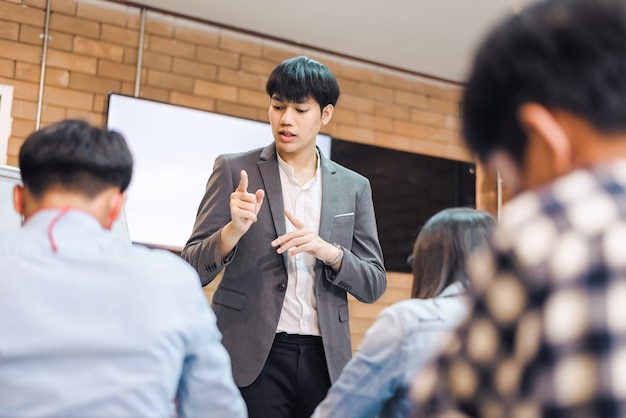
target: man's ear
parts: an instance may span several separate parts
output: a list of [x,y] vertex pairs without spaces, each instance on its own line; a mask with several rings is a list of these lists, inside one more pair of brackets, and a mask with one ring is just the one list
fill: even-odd
[[120,214],[124,204],[125,200],[125,193],[119,192],[113,194],[109,202],[109,216],[108,223],[105,227],[108,229],[111,229],[114,223]]
[[554,158],[554,167],[559,174],[567,172],[571,169],[573,163],[572,146],[571,141],[567,133],[551,112],[541,105],[534,103],[528,103],[521,106],[518,115],[520,123],[531,139],[537,139],[543,142],[552,154]]
[[332,117],[334,109],[334,106],[331,104],[327,104],[322,110],[322,126],[323,126],[327,125],[330,121]]
[[21,215],[24,215],[23,200],[24,187],[20,185],[16,185],[13,189],[13,201],[15,210]]

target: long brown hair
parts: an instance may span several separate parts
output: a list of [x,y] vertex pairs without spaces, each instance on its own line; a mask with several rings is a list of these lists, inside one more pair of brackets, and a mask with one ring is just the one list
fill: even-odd
[[416,240],[410,260],[414,277],[411,297],[425,299],[437,296],[448,286],[457,281],[467,282],[467,275],[465,271],[465,260],[472,251],[487,245],[488,238],[496,223],[495,219],[487,212],[470,208],[449,208],[441,211],[430,218],[423,227]]

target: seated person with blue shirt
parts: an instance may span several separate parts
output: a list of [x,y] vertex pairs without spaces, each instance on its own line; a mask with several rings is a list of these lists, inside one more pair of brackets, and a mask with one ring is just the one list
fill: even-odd
[[222,344],[215,318],[202,292],[196,272],[182,260],[170,253],[132,246],[122,237],[109,231],[123,205],[125,191],[131,180],[133,160],[123,137],[118,133],[94,127],[83,121],[65,120],[36,131],[27,138],[18,154],[23,184],[14,189],[15,208],[24,216],[23,227],[0,234],[0,345],[0,416],[12,417],[35,416],[73,417],[246,417],[245,405],[232,378],[230,360]]
[[412,256],[413,280],[412,299],[399,302],[381,311],[373,325],[368,329],[356,354],[344,368],[339,378],[332,386],[325,399],[316,409],[312,417],[404,417],[410,415],[411,407],[408,390],[415,374],[421,367],[436,356],[446,337],[452,333],[468,312],[467,293],[468,280],[465,270],[465,260],[472,251],[487,247],[487,239],[495,225],[494,217],[485,212],[469,208],[450,208],[435,214],[423,227],[415,243]]

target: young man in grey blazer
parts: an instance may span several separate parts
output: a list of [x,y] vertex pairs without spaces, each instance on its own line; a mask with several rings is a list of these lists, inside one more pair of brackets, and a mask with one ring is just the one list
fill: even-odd
[[347,292],[362,302],[373,303],[386,289],[386,276],[377,231],[370,184],[366,178],[329,160],[316,148],[316,135],[331,119],[339,94],[339,85],[327,66],[307,57],[300,56],[288,59],[277,66],[269,76],[266,87],[270,99],[269,116],[274,142],[266,147],[239,154],[222,155],[217,158],[198,212],[195,227],[181,255],[199,271],[203,286],[225,271],[213,298],[213,305],[226,348],[231,356],[234,378],[246,401],[250,417],[309,417],[351,356]]

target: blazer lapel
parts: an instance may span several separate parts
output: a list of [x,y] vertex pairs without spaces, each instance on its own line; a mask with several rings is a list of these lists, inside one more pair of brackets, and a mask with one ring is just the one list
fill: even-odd
[[330,160],[323,155],[320,150],[319,154],[321,159],[322,181],[322,202],[320,218],[320,225],[319,236],[324,240],[329,241],[331,236],[333,221],[337,211],[337,203],[341,197],[338,185],[339,180],[335,169]]
[[257,163],[264,186],[266,196],[265,199],[270,211],[276,231],[277,236],[285,234],[286,230],[283,199],[278,164],[275,147],[273,143],[263,149],[260,155],[259,163]]

